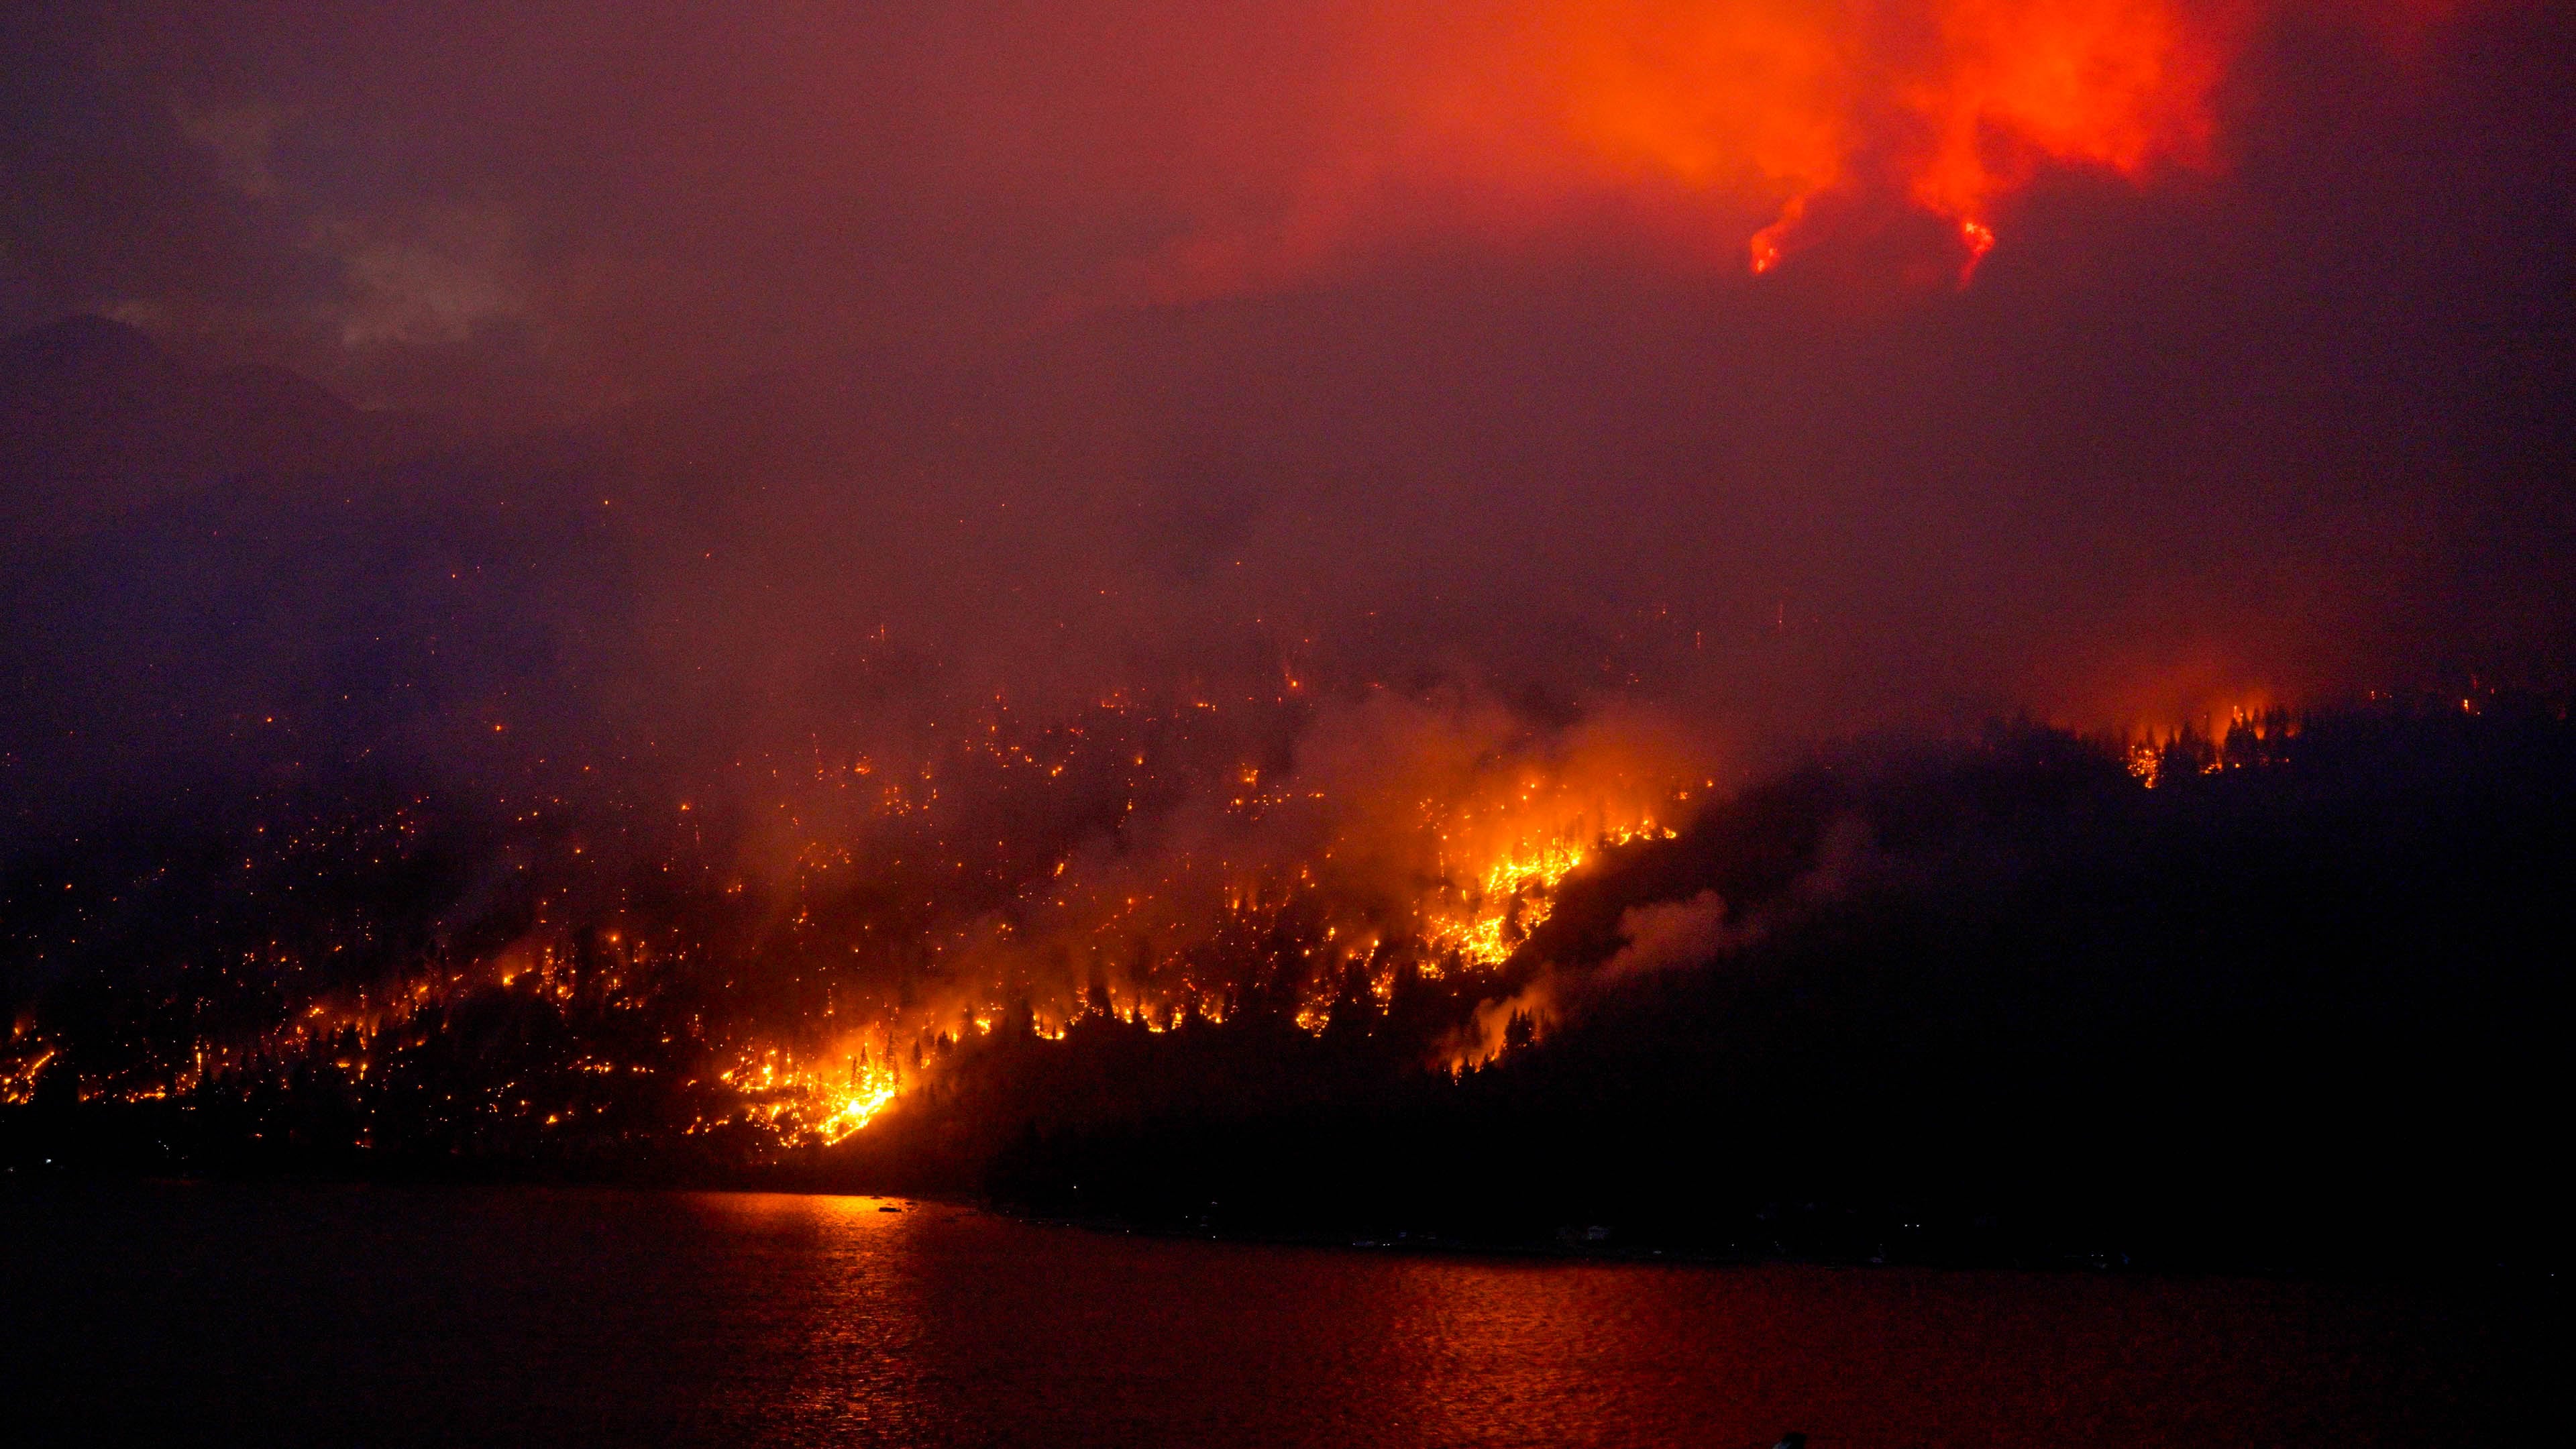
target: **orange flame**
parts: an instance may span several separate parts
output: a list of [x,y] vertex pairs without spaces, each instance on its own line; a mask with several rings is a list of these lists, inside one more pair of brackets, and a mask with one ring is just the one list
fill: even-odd
[[1530,245],[1613,214],[1655,243],[1764,275],[1833,232],[1837,218],[1902,209],[1946,224],[1964,283],[2000,242],[2014,199],[2050,171],[2087,170],[2140,186],[2221,163],[2219,89],[2268,21],[2297,5],[2402,58],[2471,0],[1669,0],[1516,0],[1464,10],[1356,0],[1334,8],[1332,54],[1315,83],[1316,116],[1227,117],[1228,133],[1265,138],[1226,144],[1227,187],[1210,187],[1196,170],[1171,180],[1163,199],[1190,222],[1106,285],[1113,300],[1189,301],[1304,284],[1371,249],[1403,250],[1429,230]]
[[1568,134],[1600,164],[1698,190],[1781,197],[1776,218],[1750,238],[1751,269],[1767,273],[1802,242],[1811,202],[1829,193],[1883,189],[1958,226],[1968,272],[1993,246],[1996,205],[2050,164],[2097,167],[2136,180],[2160,165],[2206,165],[2213,131],[2208,99],[2244,29],[2237,5],[2187,7],[2172,0],[1976,0],[1861,10],[1764,0],[1681,6],[1645,0],[1624,5],[1564,7],[1547,26]]
[[[1182,189],[1169,199],[1196,218],[1136,279],[1163,301],[1296,284],[1366,246],[1398,245],[1427,226],[1530,241],[1611,210],[1689,250],[1767,273],[1832,231],[1834,218],[1896,206],[1947,224],[1963,282],[1998,243],[2013,200],[2050,170],[2089,170],[2138,185],[2220,163],[2218,89],[2264,24],[2291,0],[1894,0],[1862,5],[1776,0],[1513,0],[1473,11],[1364,4],[1325,92],[1326,117],[1281,176],[1287,193],[1261,202]],[[2466,0],[2337,0],[2316,7],[2401,54]]]

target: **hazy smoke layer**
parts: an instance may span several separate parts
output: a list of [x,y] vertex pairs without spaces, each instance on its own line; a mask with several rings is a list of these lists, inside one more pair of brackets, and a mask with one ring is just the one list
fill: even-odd
[[[0,319],[19,329],[90,311],[139,327],[23,343],[8,363],[14,798],[59,803],[71,782],[217,755],[266,767],[361,751],[464,776],[622,764],[666,800],[824,754],[903,751],[984,701],[1045,715],[1127,690],[1175,701],[1470,686],[1539,721],[1640,694],[1747,752],[1811,734],[2030,709],[2075,723],[2124,723],[2241,700],[2564,670],[2569,634],[2570,34],[2563,6],[2162,0],[1857,6],[1635,3],[1438,13],[1377,4],[764,7],[712,24],[695,8],[607,5],[338,16],[146,6],[9,17]],[[248,363],[320,379],[367,413]]]

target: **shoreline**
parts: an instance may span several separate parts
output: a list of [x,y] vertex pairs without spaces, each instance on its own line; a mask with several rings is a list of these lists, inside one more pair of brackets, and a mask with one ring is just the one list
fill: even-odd
[[1316,1227],[1170,1224],[1116,1216],[1051,1213],[971,1194],[944,1191],[868,1190],[857,1186],[497,1173],[354,1173],[321,1171],[245,1173],[145,1173],[0,1166],[0,1195],[54,1187],[293,1188],[570,1192],[664,1195],[778,1196],[867,1199],[897,1204],[899,1213],[934,1207],[1021,1224],[1100,1236],[1323,1250],[1339,1253],[1440,1259],[1707,1269],[1790,1267],[1844,1270],[2175,1280],[2211,1279],[2344,1285],[2524,1287],[2554,1291],[2561,1270],[2547,1263],[2387,1259],[2374,1264],[2281,1264],[2098,1252],[2054,1252],[2028,1243],[2024,1252],[1985,1256],[1866,1256],[1786,1249],[1705,1248],[1642,1239],[1500,1236],[1491,1238],[1410,1228],[1359,1234]]

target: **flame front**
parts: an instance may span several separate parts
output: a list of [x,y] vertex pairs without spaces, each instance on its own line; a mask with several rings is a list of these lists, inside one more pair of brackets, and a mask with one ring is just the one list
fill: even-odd
[[1469,904],[1446,910],[1435,906],[1428,914],[1425,937],[1437,953],[1456,956],[1469,969],[1493,969],[1507,961],[1527,934],[1546,921],[1553,909],[1552,894],[1559,884],[1602,848],[1619,846],[1643,838],[1671,838],[1677,833],[1646,816],[1630,822],[1606,825],[1588,834],[1581,823],[1562,834],[1517,840],[1501,855],[1468,876],[1476,883]]
[[[813,766],[810,785],[753,816],[789,833],[703,850],[711,793],[667,807],[661,845],[601,912],[600,857],[567,838],[509,934],[467,954],[373,964],[344,984],[229,1007],[220,993],[322,974],[291,945],[211,964],[178,1055],[82,1065],[81,1092],[131,1101],[250,1090],[284,1070],[332,1081],[404,1141],[498,1136],[523,1145],[678,1134],[690,1151],[733,1163],[853,1139],[945,1072],[953,1055],[997,1034],[1059,1038],[1093,1016],[1155,1031],[1267,1013],[1321,1034],[1360,1001],[1383,1008],[1404,972],[1471,992],[1547,920],[1562,885],[1606,848],[1666,835],[1697,782],[1647,731],[1623,723],[1534,730],[1498,708],[1377,698],[1320,710],[1298,701],[1245,702],[1237,722],[1206,700],[1152,710],[1113,698],[1074,719],[1022,726],[997,709],[927,761],[863,753]],[[454,1081],[446,1054],[461,1029],[511,1019],[522,1056],[484,1080]],[[29,1021],[0,1058],[0,1098],[23,1100],[55,1061],[51,1038]],[[411,836],[400,829],[297,832],[372,853]],[[1010,829],[984,823],[998,801],[1025,804]],[[324,964],[367,942],[362,933],[322,948]]]

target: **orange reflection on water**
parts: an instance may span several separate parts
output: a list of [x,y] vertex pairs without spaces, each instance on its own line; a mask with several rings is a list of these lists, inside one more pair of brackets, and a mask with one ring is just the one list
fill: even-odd
[[1517,1260],[1213,1242],[1032,1225],[931,1203],[889,1214],[879,1198],[701,1199],[712,1226],[758,1246],[762,1369],[730,1389],[724,1422],[756,1436],[915,1443],[1756,1445],[1795,1428],[1822,1445],[2007,1446],[2395,1442],[2445,1422],[2461,1363],[2403,1349],[2441,1316],[2405,1290],[2206,1279]]

